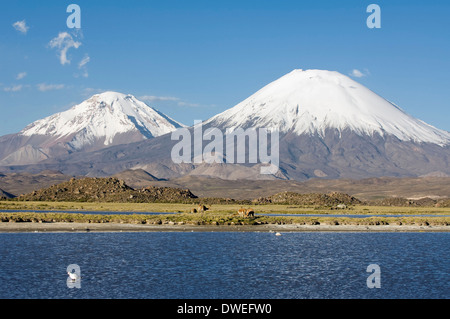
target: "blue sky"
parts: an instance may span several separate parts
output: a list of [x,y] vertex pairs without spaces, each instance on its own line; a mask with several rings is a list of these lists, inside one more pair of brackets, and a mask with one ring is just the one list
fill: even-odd
[[[0,13],[0,135],[18,132],[33,121],[67,109],[96,93],[109,90],[132,94],[184,124],[191,125],[195,119],[206,119],[235,105],[262,87],[294,69],[320,69],[335,70],[347,75],[356,69],[364,76],[354,78],[372,90],[401,107],[409,113],[439,128],[450,131],[450,1],[399,1],[356,0],[334,1],[267,1],[263,0],[155,1],[86,1],[82,0],[62,1],[30,1],[2,1]],[[81,30],[67,28],[67,6],[73,2],[81,7]],[[368,29],[366,8],[373,2],[381,7],[381,29]],[[66,58],[60,57],[63,46],[68,46]]]

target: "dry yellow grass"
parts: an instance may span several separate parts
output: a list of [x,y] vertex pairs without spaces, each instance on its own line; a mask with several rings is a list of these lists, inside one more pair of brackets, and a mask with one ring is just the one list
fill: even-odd
[[412,217],[408,216],[398,217],[374,217],[360,218],[338,217],[325,217],[271,216],[257,216],[254,218],[242,218],[230,213],[181,214],[159,215],[153,215],[137,214],[129,215],[113,214],[109,215],[91,214],[63,213],[47,213],[21,212],[19,213],[0,213],[0,222],[5,223],[82,223],[97,224],[101,223],[108,224],[146,224],[161,225],[165,224],[180,225],[263,225],[271,224],[276,225],[346,225],[405,225],[428,226],[450,226],[450,216],[436,217]]
[[[0,201],[0,210],[25,210],[38,211],[42,210],[57,211],[90,211],[94,212],[98,211],[113,212],[134,212],[138,213],[147,212],[176,213],[189,213],[192,208],[196,208],[198,205],[188,204],[166,203],[89,203],[67,202],[30,202]],[[327,208],[310,206],[306,207],[301,206],[268,204],[264,205],[244,206],[243,208],[253,208],[257,214],[330,214],[334,215],[339,214],[354,214],[359,215],[363,214],[378,215],[425,215],[429,214],[450,216],[450,208],[422,207],[396,207],[374,206],[356,206],[341,210],[334,210]],[[232,214],[242,207],[241,205],[227,204],[216,204],[214,205],[207,205],[209,209],[206,214],[221,213]]]

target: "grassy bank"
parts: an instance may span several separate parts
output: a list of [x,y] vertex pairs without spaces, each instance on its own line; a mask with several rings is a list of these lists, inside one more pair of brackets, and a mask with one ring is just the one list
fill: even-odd
[[231,213],[178,214],[168,215],[142,215],[138,214],[128,215],[115,214],[111,215],[82,214],[70,213],[42,213],[28,212],[26,213],[0,213],[0,221],[4,223],[108,223],[162,225],[166,224],[177,225],[265,225],[270,224],[287,225],[291,224],[302,225],[407,225],[430,226],[450,226],[450,216],[442,217],[412,217],[408,216],[400,217],[369,217],[365,218],[331,217],[296,217],[285,216],[281,217],[273,216],[258,216],[254,218],[243,218],[235,216]]
[[[0,210],[25,210],[38,211],[42,210],[67,211],[87,211],[126,212],[138,212],[185,213],[190,212],[192,208],[196,208],[196,205],[190,204],[164,203],[88,203],[66,202],[42,202],[38,201],[34,202],[0,201]],[[341,214],[367,214],[374,215],[378,214],[383,215],[395,214],[410,215],[420,215],[433,214],[450,215],[450,208],[422,207],[399,207],[377,206],[367,206],[357,205],[341,210],[332,209],[328,207],[312,206],[281,205],[279,204],[265,204],[261,205],[244,206],[244,208],[253,208],[257,214]],[[214,204],[209,206],[208,214],[221,213],[231,214],[236,212],[242,205],[230,204]]]

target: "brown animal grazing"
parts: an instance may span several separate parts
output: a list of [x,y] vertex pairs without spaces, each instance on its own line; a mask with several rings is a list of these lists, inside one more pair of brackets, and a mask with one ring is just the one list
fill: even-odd
[[242,217],[246,217],[246,210],[242,208],[238,210],[238,215]]
[[197,213],[197,209],[193,208],[191,209],[191,213]]
[[248,217],[254,217],[255,215],[254,211],[251,209],[247,209],[245,213],[245,216]]
[[202,213],[208,210],[209,210],[209,208],[203,205],[199,205],[197,210],[199,211],[197,212],[202,212]]
[[241,217],[254,217],[255,215],[254,210],[250,209],[246,209],[242,208],[238,210],[237,215]]

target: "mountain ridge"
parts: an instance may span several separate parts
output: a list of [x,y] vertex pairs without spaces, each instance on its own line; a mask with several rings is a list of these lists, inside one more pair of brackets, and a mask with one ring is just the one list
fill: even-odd
[[270,83],[237,105],[213,117],[204,123],[214,126],[225,126],[229,128],[273,127],[284,133],[292,132],[298,135],[307,134],[324,136],[327,129],[336,129],[340,132],[346,129],[350,129],[360,135],[392,135],[403,141],[411,141],[437,144],[442,146],[450,144],[450,133],[436,128],[408,114],[398,106],[386,100],[359,83],[346,76],[334,71],[318,70],[305,70],[297,69]]
[[24,164],[23,165],[38,163],[47,159],[84,150],[89,151],[101,149],[111,146],[153,138],[170,132],[184,126],[169,117],[138,100],[134,96],[110,91],[97,94],[67,110],[36,121],[30,124],[18,133],[5,136],[0,138],[0,165]]
[[[313,178],[332,179],[347,178],[356,179],[387,176],[400,177],[413,177],[440,172],[443,176],[450,175],[450,133],[436,128],[410,116],[399,107],[384,99],[355,81],[337,72],[315,70],[309,71],[295,70],[266,86],[237,105],[203,122],[204,129],[217,128],[223,132],[231,128],[247,128],[274,127],[280,129],[279,142],[279,170],[276,174],[262,176],[258,168],[262,164],[198,163],[193,162],[177,164],[173,162],[171,151],[178,141],[172,140],[169,133],[154,138],[138,141],[127,140],[127,143],[83,152],[66,153],[46,159],[37,164],[25,165],[14,163],[4,168],[5,172],[29,170],[36,173],[46,169],[60,170],[66,174],[105,177],[130,169],[144,169],[158,179],[168,179],[191,175],[217,177],[233,180],[248,179],[253,180],[270,179],[305,180]],[[333,105],[337,105],[332,113],[327,113]],[[189,126],[188,131],[192,135],[194,128]],[[318,120],[307,122],[312,116]],[[210,142],[203,140],[203,148]],[[245,150],[239,150],[248,154],[248,144]]]

